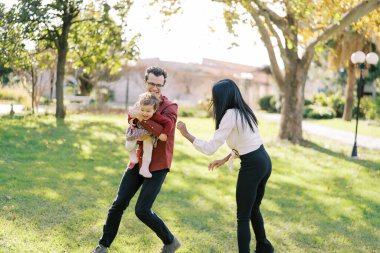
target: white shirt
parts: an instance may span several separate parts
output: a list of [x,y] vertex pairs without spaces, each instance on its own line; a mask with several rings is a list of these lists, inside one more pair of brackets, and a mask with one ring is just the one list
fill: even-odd
[[196,138],[193,142],[193,146],[199,151],[207,155],[211,155],[217,151],[219,147],[221,147],[226,141],[229,148],[234,149],[238,151],[239,155],[243,155],[253,151],[259,148],[263,143],[261,138],[259,134],[259,131],[255,124],[252,122],[254,133],[251,129],[248,124],[244,121],[245,125],[243,130],[243,128],[240,115],[237,109],[228,109],[222,119],[217,130],[216,130],[212,139],[208,141],[201,140]]

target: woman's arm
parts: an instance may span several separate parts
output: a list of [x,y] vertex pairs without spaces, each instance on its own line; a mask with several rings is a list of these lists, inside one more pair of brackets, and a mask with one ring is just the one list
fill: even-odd
[[235,126],[234,112],[231,110],[227,110],[225,114],[222,119],[218,129],[214,132],[214,136],[211,140],[207,141],[202,140],[195,137],[187,131],[186,124],[182,122],[177,122],[177,127],[181,134],[192,143],[195,149],[207,155],[211,155],[215,153],[225,142],[232,130]]

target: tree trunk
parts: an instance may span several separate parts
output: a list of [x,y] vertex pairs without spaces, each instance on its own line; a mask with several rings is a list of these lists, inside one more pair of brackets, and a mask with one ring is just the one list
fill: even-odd
[[347,81],[345,89],[345,101],[344,110],[342,118],[347,121],[351,121],[352,117],[352,112],[354,104],[354,98],[355,78],[355,66],[350,60],[349,62],[347,72],[348,72]]
[[35,98],[36,88],[35,75],[35,71],[34,67],[31,67],[31,74],[32,88],[32,92],[31,96],[32,102],[31,101],[32,105],[32,114],[36,113],[35,112]]
[[90,78],[89,76],[84,76],[86,75],[82,74],[77,76],[80,82],[80,95],[82,96],[86,96],[90,95],[91,92],[94,86],[95,86],[93,82]]
[[70,25],[71,24],[64,23],[62,27],[62,32],[59,39],[58,44],[59,44],[58,49],[57,75],[56,82],[56,118],[65,118],[66,112],[65,113],[64,102],[64,87],[65,67],[68,49],[68,36]]
[[58,49],[58,58],[57,69],[56,90],[56,118],[65,118],[65,114],[66,114],[64,106],[64,86],[65,68],[66,60],[67,50],[62,49]]
[[[280,131],[279,135],[280,139],[285,139],[291,141],[292,143],[299,144],[302,139],[302,124],[304,104],[304,90],[308,69],[307,65],[300,68],[296,66],[290,74],[286,77],[285,81],[285,85],[283,91],[281,117]],[[298,63],[298,66],[302,65]]]
[[49,105],[52,100],[53,93],[54,77],[55,74],[53,69],[51,69],[49,70],[50,76],[50,96]]

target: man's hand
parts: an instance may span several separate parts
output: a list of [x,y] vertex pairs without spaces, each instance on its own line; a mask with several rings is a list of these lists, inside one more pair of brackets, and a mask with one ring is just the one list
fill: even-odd
[[167,139],[167,135],[165,134],[160,134],[158,138],[158,139],[162,141],[166,141]]
[[211,162],[208,166],[209,171],[215,170],[214,169],[219,167],[225,164],[226,160],[225,159],[221,159],[219,160],[215,160]]

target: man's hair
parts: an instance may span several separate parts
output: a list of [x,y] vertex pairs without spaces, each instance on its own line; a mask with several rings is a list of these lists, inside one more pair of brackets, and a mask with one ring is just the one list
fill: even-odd
[[153,106],[154,110],[156,111],[158,109],[160,102],[160,100],[154,95],[148,92],[146,92],[139,95],[139,100],[138,102],[140,106],[145,106],[149,105]]
[[149,80],[148,79],[148,78],[149,73],[151,73],[156,76],[158,77],[160,76],[164,76],[164,84],[165,84],[167,76],[167,72],[162,68],[155,66],[150,66],[152,67],[148,67],[145,72],[145,81]]

